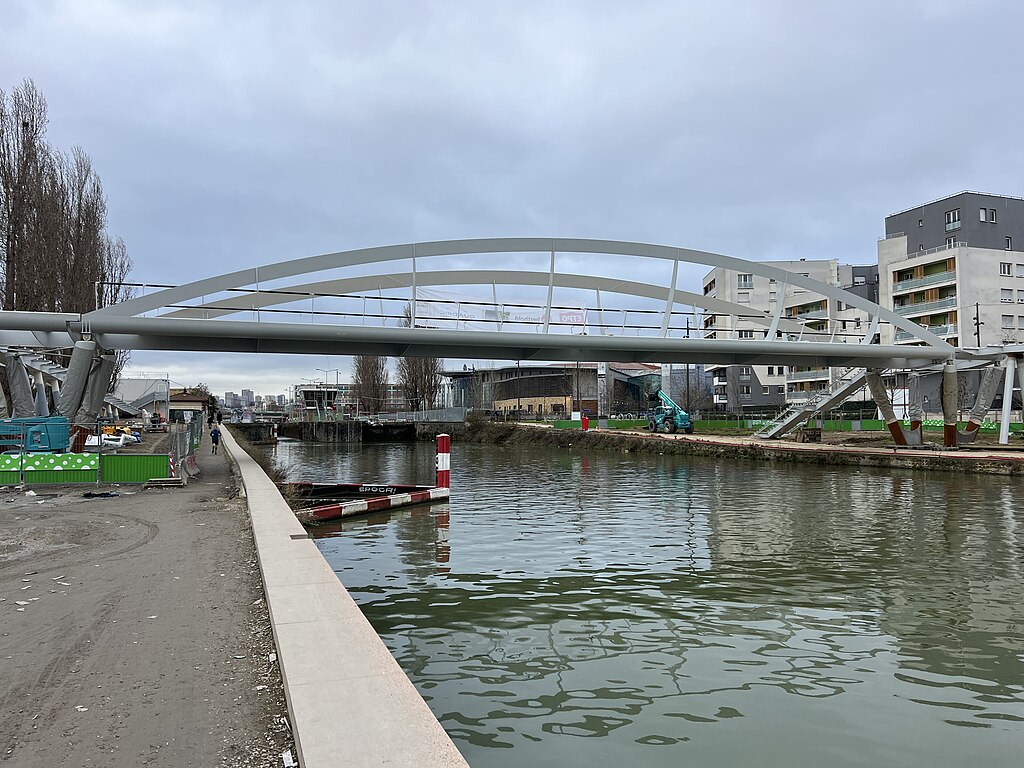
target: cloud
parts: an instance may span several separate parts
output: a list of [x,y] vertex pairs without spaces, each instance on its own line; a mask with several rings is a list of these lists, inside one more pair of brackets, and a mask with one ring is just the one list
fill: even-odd
[[673,2],[431,3],[150,3],[22,0],[8,7],[0,39],[1,88],[32,76],[50,101],[50,137],[60,146],[80,145],[93,156],[108,195],[112,227],[129,245],[140,281],[175,283],[277,260],[370,245],[476,236],[538,235],[599,237],[683,245],[752,259],[833,258],[855,263],[871,263],[885,214],[963,189],[1021,194],[1016,32],[1024,26],[1024,5],[1007,1],[963,5],[933,2],[837,4],[795,0],[686,4]]

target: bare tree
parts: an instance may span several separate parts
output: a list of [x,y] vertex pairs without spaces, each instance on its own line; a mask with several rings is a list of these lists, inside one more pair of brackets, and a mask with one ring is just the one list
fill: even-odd
[[384,409],[387,401],[388,380],[387,357],[362,355],[354,357],[354,367],[353,382],[355,393],[362,410],[366,412],[378,412]]
[[[435,403],[441,384],[442,360],[436,357],[402,357],[398,359],[396,372],[399,385],[412,411],[432,407]],[[403,317],[399,323],[404,327],[412,327],[411,307],[407,303],[403,310]]]
[[[131,293],[123,284],[132,266],[124,242],[106,233],[106,203],[101,184],[88,155],[76,146],[69,155],[55,151],[45,140],[48,105],[32,81],[28,79],[8,94],[0,90],[0,306],[6,310],[83,313],[130,297]],[[128,355],[120,351],[112,387]],[[49,353],[58,364],[67,362],[61,349]]]

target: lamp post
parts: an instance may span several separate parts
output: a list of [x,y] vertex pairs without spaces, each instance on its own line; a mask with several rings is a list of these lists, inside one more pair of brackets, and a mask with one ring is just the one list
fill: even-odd
[[337,422],[337,411],[339,391],[339,368],[329,369],[321,369],[317,368],[316,370],[325,373],[325,388],[326,386],[327,376],[330,372],[334,372],[336,375],[336,380],[334,394],[334,418]]

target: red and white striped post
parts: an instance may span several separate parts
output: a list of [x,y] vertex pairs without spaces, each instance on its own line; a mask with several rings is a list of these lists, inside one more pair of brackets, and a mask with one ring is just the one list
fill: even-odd
[[450,488],[450,448],[451,442],[449,434],[439,434],[437,437],[437,446],[436,467],[437,471],[436,480],[436,487],[441,488]]

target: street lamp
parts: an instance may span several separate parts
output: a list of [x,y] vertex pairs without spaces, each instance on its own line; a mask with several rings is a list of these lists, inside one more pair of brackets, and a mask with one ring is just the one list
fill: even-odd
[[334,417],[337,421],[337,411],[339,391],[339,368],[329,369],[321,369],[317,368],[316,370],[325,373],[325,385],[326,387],[327,376],[330,372],[334,372],[336,374],[336,378],[334,394]]

